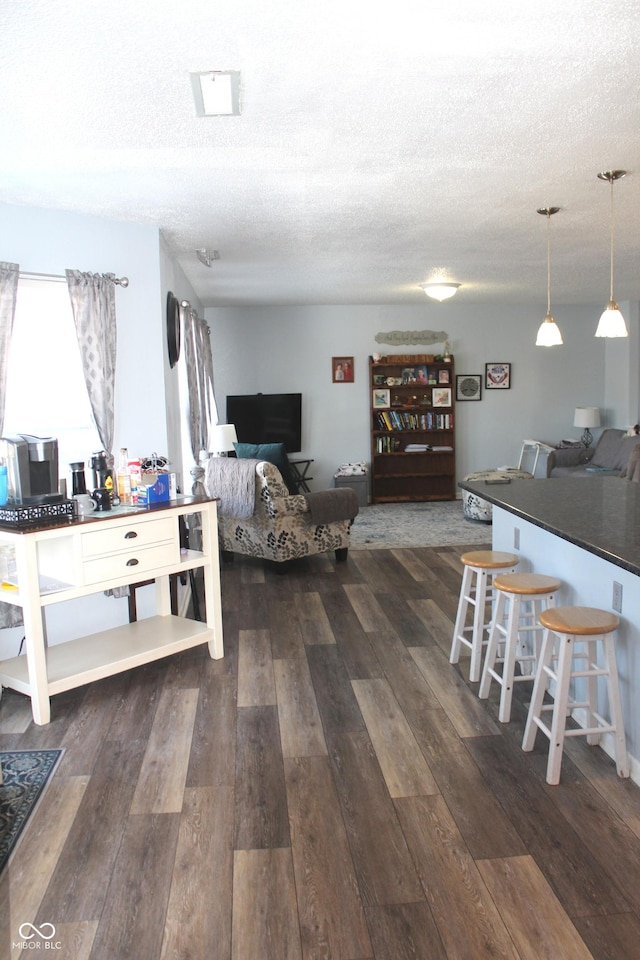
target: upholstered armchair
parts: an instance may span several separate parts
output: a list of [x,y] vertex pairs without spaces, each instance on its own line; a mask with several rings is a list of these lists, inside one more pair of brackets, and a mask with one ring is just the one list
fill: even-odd
[[229,458],[213,458],[208,461],[205,473],[205,485],[208,496],[219,497],[218,514],[220,546],[224,559],[232,559],[227,555],[237,553],[262,558],[279,563],[334,550],[337,561],[345,560],[350,542],[350,528],[359,508],[354,490],[342,488],[304,494],[290,495],[277,467],[266,461]]

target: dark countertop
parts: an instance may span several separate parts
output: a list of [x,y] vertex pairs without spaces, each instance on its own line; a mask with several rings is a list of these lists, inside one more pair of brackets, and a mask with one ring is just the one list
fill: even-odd
[[461,481],[458,487],[473,493],[499,507],[606,560],[640,576],[640,484],[612,477],[594,475],[587,478],[562,478],[531,480],[512,479],[508,484],[487,484],[482,481],[474,482]]

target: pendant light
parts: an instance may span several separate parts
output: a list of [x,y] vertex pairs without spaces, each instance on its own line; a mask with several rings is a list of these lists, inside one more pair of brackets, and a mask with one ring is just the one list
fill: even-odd
[[611,188],[611,194],[610,207],[611,211],[610,220],[610,299],[603,312],[596,331],[595,336],[612,338],[617,337],[628,337],[628,332],[624,318],[620,311],[617,303],[614,298],[613,283],[614,241],[614,218],[613,195],[613,185],[616,180],[625,176],[626,170],[615,170],[598,173],[598,179],[609,181]]
[[547,313],[538,330],[536,341],[536,346],[548,346],[563,345],[563,340],[560,330],[551,314],[550,305],[551,301],[550,294],[550,217],[559,211],[559,207],[538,208],[537,213],[547,216]]

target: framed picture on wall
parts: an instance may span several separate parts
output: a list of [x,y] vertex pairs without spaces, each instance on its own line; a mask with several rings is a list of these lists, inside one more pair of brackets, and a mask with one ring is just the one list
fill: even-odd
[[332,383],[350,383],[354,382],[354,357],[332,357]]
[[509,389],[511,385],[511,363],[501,362],[494,362],[485,364],[485,389]]
[[479,401],[481,398],[482,375],[456,375],[456,401]]

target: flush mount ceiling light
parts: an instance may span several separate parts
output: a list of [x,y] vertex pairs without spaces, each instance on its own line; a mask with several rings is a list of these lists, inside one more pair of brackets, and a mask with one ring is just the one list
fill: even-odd
[[205,266],[210,267],[212,262],[220,259],[220,253],[216,250],[207,250],[206,248],[202,248],[195,251],[198,258]]
[[547,314],[538,330],[536,341],[536,346],[551,346],[563,344],[561,333],[551,313],[550,306],[551,301],[550,296],[550,217],[560,211],[559,207],[539,208],[536,213],[547,216]]
[[440,302],[444,300],[449,299],[454,296],[462,283],[443,281],[433,281],[419,285],[427,296]]
[[625,176],[626,170],[615,170],[598,173],[598,178],[609,182],[611,187],[610,211],[610,299],[601,316],[595,335],[597,337],[628,337],[628,331],[624,319],[614,298],[613,284],[614,244],[614,222],[613,185],[616,180]]
[[231,70],[225,71],[217,71],[214,70],[190,74],[197,116],[232,116],[240,114],[240,72]]

